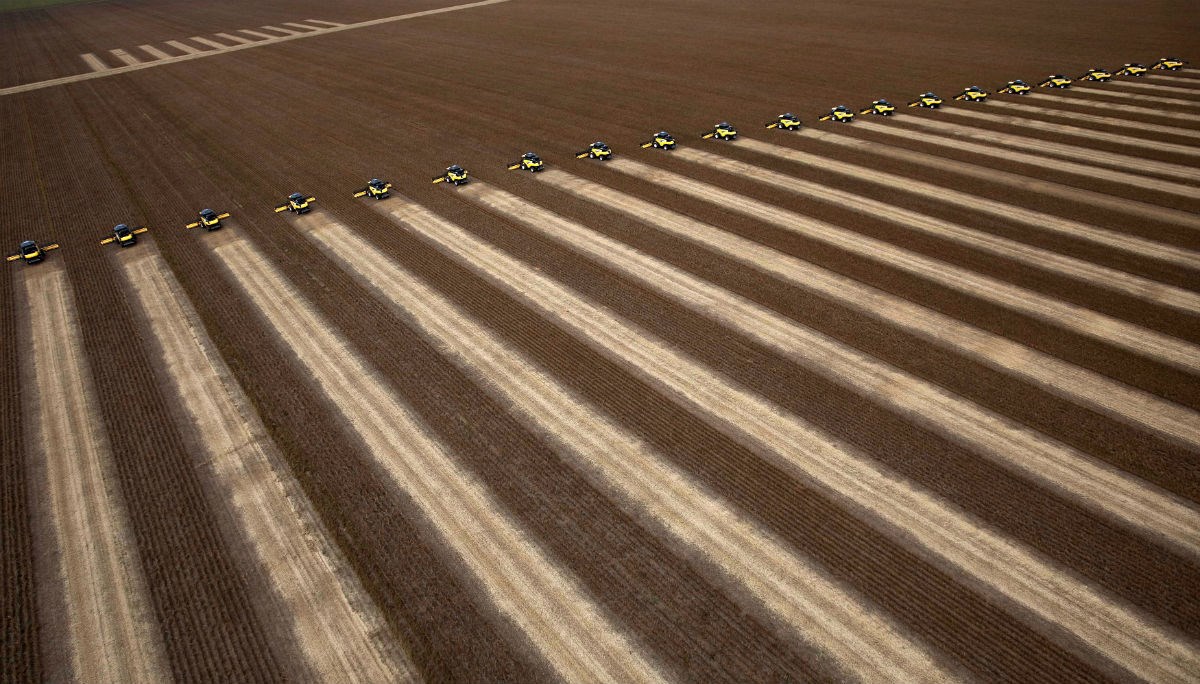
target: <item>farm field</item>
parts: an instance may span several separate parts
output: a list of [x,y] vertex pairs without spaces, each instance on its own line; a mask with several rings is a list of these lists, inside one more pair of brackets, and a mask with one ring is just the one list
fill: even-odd
[[[1200,21],[1185,1],[1149,3],[1131,18],[1119,3],[908,2],[425,0],[328,3],[143,0],[86,3],[0,13],[1,244],[58,243],[43,264],[10,263],[0,285],[1,681],[69,681],[1195,681],[1200,668],[1200,80],[1192,53]],[[969,103],[952,100],[966,85],[998,86],[1180,54],[1185,68]],[[881,96],[898,105],[897,116],[818,121],[838,103],[860,109]],[[131,248],[97,244],[119,223],[148,227]],[[185,229],[204,207],[231,214],[219,230]],[[317,199],[305,215],[273,211],[293,191]],[[352,196],[374,176],[393,184],[386,200]],[[464,186],[429,182],[453,163],[471,172]],[[547,162],[544,172],[505,169],[530,149]],[[947,99],[937,111],[903,106],[928,89]],[[595,139],[613,147],[611,161],[575,158]],[[738,126],[733,142],[701,138],[721,120]],[[785,110],[804,120],[796,132],[764,127]],[[676,150],[640,147],[662,128],[675,134]]]

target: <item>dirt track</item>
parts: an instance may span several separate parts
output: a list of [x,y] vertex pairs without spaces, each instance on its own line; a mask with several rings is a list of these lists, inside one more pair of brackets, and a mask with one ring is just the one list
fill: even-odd
[[[150,225],[164,268],[193,312],[296,482],[283,489],[328,532],[341,586],[361,587],[375,643],[400,645],[419,679],[529,681],[619,672],[705,682],[879,677],[889,666],[1002,681],[1186,680],[1200,653],[1200,561],[1190,520],[1200,513],[1197,231],[1200,79],[1191,71],[968,106],[988,117],[906,110],[893,120],[816,124],[828,106],[1041,77],[1180,51],[1200,29],[1182,0],[1158,4],[1132,23],[1082,3],[939,7],[768,0],[756,8],[710,0],[583,2],[514,1],[327,33],[0,96],[3,245],[31,238],[63,244],[41,268],[64,268],[114,473],[168,671],[178,680],[270,681],[331,667],[304,663],[284,602],[259,596],[272,543],[239,533],[222,480],[194,468],[219,441],[201,437],[169,377],[187,380],[163,352],[118,261],[94,244],[114,222]],[[296,30],[309,19],[350,25],[454,4],[429,1],[210,3],[98,3],[0,16],[0,39],[18,57],[0,66],[0,87],[89,72],[86,54],[130,65]],[[33,573],[43,461],[25,396],[46,390],[14,340],[26,333],[20,270],[0,282],[0,399],[5,681],[43,679],[72,666],[57,659],[59,628],[36,615],[60,590]],[[270,208],[293,190],[317,195],[319,213],[297,221]],[[804,609],[804,581],[853,599],[843,612]],[[402,196],[369,205],[348,195],[372,175],[391,179]],[[566,173],[510,174],[503,165],[529,148]],[[219,233],[181,230],[206,205],[236,215]],[[480,182],[457,189],[427,181],[451,162],[463,163]],[[749,139],[731,145],[700,140],[697,134],[727,118]],[[799,135],[761,129],[763,121],[792,108],[810,129]],[[576,161],[571,154],[598,137],[614,145],[617,162]],[[681,155],[636,147],[663,126],[677,134]],[[855,639],[874,633],[879,660],[855,665]],[[394,270],[384,296],[357,269]],[[1001,432],[975,433],[971,416],[984,416]],[[695,505],[715,521],[710,528],[681,512]],[[318,244],[297,233],[320,223]]]

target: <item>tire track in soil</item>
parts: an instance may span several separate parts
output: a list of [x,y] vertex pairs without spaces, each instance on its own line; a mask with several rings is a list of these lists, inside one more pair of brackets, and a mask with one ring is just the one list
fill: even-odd
[[1184,121],[1200,122],[1200,114],[1191,114],[1126,104],[1100,101],[1078,98],[1069,98],[1058,94],[1032,93],[1026,97],[1032,99],[1070,106],[1124,112],[1144,116],[1156,117]]
[[[68,274],[74,290],[82,338],[88,358],[107,360],[92,367],[100,415],[106,425],[118,476],[174,678],[211,678],[252,682],[280,678],[274,653],[250,609],[246,586],[232,564],[213,513],[194,472],[188,466],[187,450],[148,367],[150,363],[125,300],[112,294],[121,290],[113,267],[95,247],[96,223],[138,220],[129,212],[129,186],[104,152],[78,99],[82,94],[68,89],[38,100],[22,99],[26,120],[33,120],[32,106],[36,101],[63,116],[39,119],[31,143],[40,159],[54,160],[44,166],[48,192],[43,222],[56,227],[65,242],[73,234],[89,247],[80,251],[66,247],[55,255],[71,265]],[[153,430],[112,429],[129,425],[131,420],[154,426]]]
[[[678,150],[674,157],[746,178],[811,199],[840,206],[871,216],[878,216],[907,228],[1061,275],[1099,288],[1112,290],[1187,314],[1200,315],[1200,293],[1156,282],[1146,278],[994,235],[870,198],[825,186],[731,158],[694,149]],[[1192,268],[1200,271],[1200,253],[1156,244],[1155,249],[1160,258],[1189,261]],[[783,158],[791,158],[786,147],[772,152]],[[764,149],[765,145],[744,145],[751,150]],[[917,192],[918,181],[911,181],[910,188]],[[928,188],[929,197],[935,197],[933,188]],[[862,177],[871,176],[870,172],[863,170]],[[1045,216],[1048,226],[1054,217]],[[899,185],[903,180],[895,176],[894,181]],[[1060,226],[1060,231],[1069,232],[1068,228]]]
[[[961,441],[1007,469],[1023,474],[1095,511],[1121,521],[1152,539],[1162,539],[1192,557],[1200,557],[1200,511],[1175,498],[1013,422],[812,330],[796,324],[762,307],[564,218],[501,190],[475,184],[464,194],[486,206],[674,300],[700,314],[756,340],[784,356],[917,423],[931,424],[934,430],[955,441]],[[588,183],[552,168],[542,177],[562,188],[572,187],[580,196],[594,192]]]
[[1025,145],[1015,148],[1011,146],[997,146],[975,143],[970,140],[868,121],[854,123],[858,127],[869,131],[974,153],[979,155],[1006,160],[1072,174],[1175,195],[1191,200],[1200,200],[1200,190],[1185,186],[1181,186],[1165,181],[1116,170],[1037,155],[1021,151],[1033,147]]
[[[1080,146],[1010,134],[983,128],[965,126],[931,118],[915,116],[904,119],[904,124],[942,133],[958,140],[978,140],[1009,149],[1035,149],[1041,154],[1049,157],[1073,159],[1102,167],[1111,167],[1139,172],[1144,177],[1156,177],[1191,183],[1200,182],[1200,170],[1193,167],[1088,148]],[[1177,193],[1192,198],[1200,197],[1200,188],[1187,186],[1173,189]]]
[[[636,625],[641,637],[689,677],[738,681],[768,679],[821,668],[801,660],[792,647],[746,616],[730,600],[670,554],[571,471],[564,472],[557,458],[540,446],[532,449],[519,423],[488,402],[486,393],[458,389],[466,377],[438,375],[442,360],[430,350],[424,359],[421,340],[398,326],[385,332],[379,319],[361,312],[361,295],[351,296],[359,306],[348,314],[345,295],[326,284],[339,280],[324,267],[318,251],[299,255],[289,249],[272,260],[292,270],[293,281],[309,283],[306,292],[343,331],[356,331],[355,340],[372,354],[406,396],[422,402],[425,419],[437,422],[441,435],[456,440],[456,448],[475,459],[471,465],[505,488],[497,490],[539,533],[593,587],[596,594],[629,625]],[[298,159],[278,158],[274,150],[249,143],[241,148],[253,159],[274,160],[268,167],[274,170],[296,166]],[[340,166],[343,181],[354,156],[330,152],[323,157],[330,168]],[[344,183],[334,182],[317,193],[333,202],[346,190]],[[619,564],[595,564],[596,556],[622,559]],[[256,192],[269,193],[279,185],[258,182]],[[496,450],[507,454],[502,464],[489,459]],[[292,244],[291,231],[283,231],[283,243]],[[280,223],[273,213],[264,212],[273,225]],[[442,625],[424,624],[423,630],[439,630]],[[269,247],[279,237],[268,236],[263,243]],[[247,117],[243,114],[229,124],[235,127]],[[203,153],[220,157],[218,148]]]
[[[921,181],[863,167],[808,153],[788,147],[745,138],[738,142],[738,146],[756,153],[779,158],[810,168],[818,168],[920,196],[971,211],[985,214],[1061,236],[1084,240],[1113,249],[1194,269],[1200,269],[1200,252],[1194,251],[1040,212]],[[895,210],[915,214],[899,207],[895,208],[870,200],[887,217]],[[686,149],[684,158],[705,156],[700,150]],[[831,136],[807,129],[821,140]],[[852,204],[857,206],[860,198],[856,198]],[[789,181],[789,187],[798,185]],[[816,184],[806,183],[810,188]]]
[[[1116,198],[1104,193],[1063,185],[1058,183],[907,149],[814,129],[805,129],[807,137],[823,142],[917,165],[931,169],[944,170],[972,178],[1074,202],[1100,207],[1105,210],[1200,229],[1200,218],[1191,213],[1124,198]],[[939,191],[949,189],[938,185]]]
[[37,390],[28,398],[29,458],[43,460],[46,480],[40,487],[53,529],[53,538],[41,540],[56,547],[58,577],[44,577],[46,585],[59,584],[66,615],[41,616],[49,631],[61,628],[60,638],[69,652],[71,677],[79,681],[163,682],[168,671],[162,640],[150,608],[146,584],[119,487],[112,472],[111,451],[96,412],[97,403],[81,341],[78,323],[64,268],[53,263],[23,274],[24,304],[29,313],[29,330],[25,336],[28,362],[32,365]]
[[659,533],[696,549],[709,563],[752,594],[751,611],[759,602],[812,645],[831,654],[842,667],[861,680],[880,680],[898,675],[927,682],[949,678],[919,646],[897,634],[895,628],[804,558],[796,555],[685,473],[674,468],[637,437],[613,423],[610,416],[583,401],[524,356],[512,350],[442,296],[340,224],[314,217],[305,233],[373,291],[374,295],[397,309],[484,385],[510,403],[531,429],[549,434],[575,469],[586,472],[596,485],[635,510],[629,511]]
[[[1138,148],[1185,156],[1200,156],[1200,148],[1182,144],[1151,140],[1129,135],[1101,131],[1017,116],[1005,115],[957,107],[944,109],[942,113],[981,121],[985,121],[1059,134],[1068,136],[1115,143],[1127,148]],[[1007,104],[999,100],[996,104]],[[1185,135],[1193,132],[1184,131]]]
[[608,167],[706,201],[717,203],[732,210],[809,238],[822,241],[871,260],[878,261],[968,295],[1070,330],[1078,334],[1193,373],[1200,372],[1200,349],[1185,341],[979,274],[949,263],[936,260],[880,240],[872,238],[677,174],[628,159],[614,159]]
[[278,332],[283,343],[289,345],[367,445],[379,468],[389,475],[396,486],[413,498],[485,589],[498,610],[525,632],[532,645],[560,676],[573,681],[601,680],[655,682],[664,677],[578,585],[573,577],[559,569],[495,501],[484,485],[459,466],[407,407],[374,378],[374,373],[332,328],[246,240],[233,240],[214,248],[230,273]]
[[1200,87],[1200,79],[1180,76],[1171,76],[1160,74],[1147,74],[1142,78],[1147,81],[1154,82],[1185,84],[1195,87]]
[[390,641],[377,610],[331,544],[287,467],[282,464],[261,423],[213,346],[177,281],[153,246],[145,243],[134,254],[118,253],[118,259],[163,355],[167,373],[164,384],[175,389],[194,426],[201,434],[206,464],[241,526],[242,543],[257,557],[279,612],[290,625],[312,678],[327,681],[379,682],[413,681],[414,674],[399,645]]
[[[990,107],[1053,118],[1062,118],[1105,126],[1130,129],[1134,131],[1159,133],[1164,135],[1187,138],[1200,139],[1200,131],[1176,126],[1171,126],[1106,116],[1101,116],[1045,107],[1039,107],[1006,100],[997,100],[989,103]],[[1129,141],[1134,144],[1140,144],[1140,140],[1125,135],[1120,139]],[[1094,130],[1078,127],[1070,127],[1082,133],[1091,134]],[[1196,154],[1196,150],[1192,148],[1191,153]]]
[[411,204],[391,209],[389,215],[443,252],[572,331],[580,339],[703,415],[721,429],[743,440],[797,478],[814,480],[851,507],[919,546],[928,556],[967,574],[977,589],[1016,603],[1020,608],[1070,633],[1076,644],[1142,678],[1183,681],[1200,663],[1200,649],[1119,599],[1097,592],[1068,572],[1052,567],[1030,552],[975,523],[950,506],[901,481],[777,407],[724,380],[661,343],[456,226]]

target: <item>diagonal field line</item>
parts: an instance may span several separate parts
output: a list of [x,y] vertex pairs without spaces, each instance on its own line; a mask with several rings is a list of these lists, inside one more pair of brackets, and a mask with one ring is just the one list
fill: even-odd
[[231,46],[219,51],[212,51],[184,55],[137,65],[112,68],[107,68],[103,71],[68,76],[4,88],[0,88],[0,96],[35,90],[134,71],[179,62],[202,58],[272,44],[372,26],[503,3],[512,0],[482,0],[475,2],[453,6],[433,9],[349,24],[319,28],[311,32],[282,36],[273,36],[269,39],[248,44]]
[[374,295],[396,310],[485,387],[514,409],[514,414],[539,434],[550,433],[561,457],[658,534],[671,538],[699,552],[698,557],[743,586],[754,597],[747,607],[753,609],[759,602],[815,647],[831,654],[846,671],[864,681],[895,677],[932,682],[951,679],[918,644],[904,637],[876,606],[829,578],[822,568],[758,525],[635,435],[616,424],[611,416],[578,396],[536,363],[505,343],[373,245],[333,221],[325,221],[306,233],[347,271],[363,282]]
[[366,445],[368,455],[386,477],[415,503],[499,611],[525,633],[531,645],[563,679],[655,682],[664,678],[642,655],[637,647],[581,587],[578,578],[560,568],[523,527],[497,502],[488,488],[460,464],[411,409],[403,403],[333,327],[249,241],[239,237],[213,249],[223,265],[286,346],[309,371],[319,387]]
[[[1063,124],[1049,122],[1017,116],[1012,116],[959,107],[952,107],[941,110],[946,114],[993,122],[1076,137],[1115,143],[1129,147],[1134,147],[1186,156],[1200,156],[1200,147],[1190,146],[1185,144],[1171,143],[1135,137],[1129,135],[1101,131]],[[1002,106],[1008,103],[996,102]]]
[[663,207],[598,184],[560,174],[557,187],[610,210],[619,211],[647,225],[720,254],[749,267],[908,332],[932,344],[974,360],[1000,372],[1016,376],[1056,396],[1099,411],[1124,422],[1200,449],[1200,416],[1196,412],[1111,379],[873,287]]
[[[764,307],[590,229],[501,190],[477,187],[465,194],[498,213],[643,284],[690,309],[754,339],[816,373],[949,438],[961,442],[1006,469],[1033,480],[1152,539],[1162,539],[1193,556],[1200,556],[1200,511],[1175,496],[970,401],[773,312]],[[545,179],[578,195],[588,194],[593,183],[553,169]]]
[[[930,216],[871,198],[825,186],[743,162],[693,149],[680,150],[676,156],[688,161],[734,174],[813,199],[903,226],[922,233],[1011,259],[1084,282],[1190,313],[1200,314],[1200,294],[1071,257],[1053,252]],[[787,158],[792,148],[767,149],[776,146],[745,139],[745,148],[756,151],[761,144],[764,154]],[[1190,253],[1192,269],[1200,269],[1200,254]],[[873,170],[864,168],[862,175],[853,174],[865,180],[875,179]],[[930,192],[927,197],[937,198],[937,194]]]
[[1200,122],[1200,114],[1190,114],[1134,105],[1077,98],[1067,98],[1059,94],[1031,93],[1026,98],[1049,101],[1072,106],[1123,112],[1186,121]]
[[321,680],[349,682],[416,681],[416,674],[397,643],[393,643],[378,609],[330,542],[328,531],[312,523],[315,513],[243,391],[214,346],[178,281],[155,250],[138,246],[139,253],[129,258],[122,252],[118,258],[166,364],[168,378],[201,438],[205,466],[210,470],[257,563],[270,582],[280,608],[291,617],[291,630],[304,659]]
[[870,121],[864,121],[853,124],[858,127],[869,131],[972,153],[978,155],[1103,180],[1148,190],[1152,190],[1200,201],[1200,189],[1176,184],[1165,180],[1149,178],[1117,170],[1083,164],[1032,154],[1013,148],[977,143],[944,135],[894,126],[890,126]]
[[[1053,157],[1063,157],[1093,164],[1137,171],[1150,176],[1160,176],[1200,183],[1200,168],[1150,160],[1133,156],[1091,149],[1084,147],[999,132],[986,129],[950,123],[940,119],[921,117],[907,117],[904,122],[909,125],[937,131],[954,137],[983,141],[1010,149],[1035,151],[1040,154]],[[1200,189],[1190,188],[1195,193],[1200,193]]]
[[1150,95],[1139,93],[1124,92],[1110,89],[1090,88],[1080,87],[1074,89],[1074,92],[1082,93],[1087,96],[1111,97],[1121,99],[1136,100],[1136,101],[1189,107],[1200,105],[1198,101]]
[[1060,199],[1094,205],[1112,211],[1200,229],[1200,217],[1192,213],[1110,195],[970,163],[855,137],[810,128],[802,131],[798,135],[824,142],[937,170],[949,170],[955,173],[1009,187],[1047,195]]
[[[1068,119],[1117,127],[1131,128],[1136,130],[1174,136],[1200,139],[1200,130],[1195,130],[1174,126],[1155,124],[1125,119],[1087,114],[1064,110],[1029,105],[1006,100],[996,100],[989,102],[989,106],[1051,117]],[[1094,132],[1087,129],[1078,129],[1083,131]]]
[[608,164],[610,168],[702,200],[805,237],[828,244],[873,262],[878,262],[961,293],[1040,320],[1087,337],[1192,373],[1200,373],[1200,348],[1193,344],[1069,303],[905,249],[884,241],[873,238],[674,173],[627,159],[617,159]]
[[97,412],[97,400],[83,346],[75,302],[63,267],[52,265],[38,267],[42,272],[21,274],[29,319],[26,363],[31,363],[36,390],[28,420],[36,444],[46,479],[37,493],[52,523],[55,538],[41,541],[58,546],[58,573],[65,606],[66,642],[58,645],[69,659],[75,680],[91,682],[142,682],[165,681],[169,673],[161,634],[151,606],[143,568],[112,461],[111,448]]
[[1030,613],[1069,632],[1085,648],[1140,677],[1157,681],[1184,681],[1200,668],[1200,648],[1119,598],[1094,589],[1067,570],[1054,565],[1027,548],[1003,536],[947,502],[912,484],[779,406],[765,400],[678,351],[670,345],[452,223],[414,205],[402,205],[390,213],[402,225],[452,259],[499,287],[515,300],[540,312],[581,342],[633,372],[709,423],[744,443],[798,479],[815,484],[840,503],[898,537],[931,562],[958,576],[983,594],[1011,601]]

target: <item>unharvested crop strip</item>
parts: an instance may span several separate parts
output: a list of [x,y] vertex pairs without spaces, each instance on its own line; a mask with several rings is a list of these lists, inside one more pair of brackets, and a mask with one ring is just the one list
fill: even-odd
[[1067,98],[1061,95],[1037,93],[1033,93],[1027,96],[1031,100],[1036,99],[1056,102],[1065,105],[1122,112],[1187,121],[1200,121],[1200,115],[1169,111],[1162,109],[1076,98]]
[[292,27],[296,29],[300,29],[303,31],[308,32],[316,30],[322,30],[315,26],[293,22],[282,22],[282,25]]
[[743,264],[873,317],[1004,373],[1015,375],[1046,391],[1131,424],[1200,449],[1200,414],[1168,401],[940,313],[842,275],[678,213],[598,184],[556,173],[560,180],[556,186],[581,198],[621,212],[680,239],[694,242]]
[[1200,348],[1190,343],[1014,285],[821,221],[671,172],[623,158],[612,161],[609,167],[643,180],[707,201],[717,203],[733,211],[770,224],[937,283],[959,292],[1050,323],[1094,339],[1190,372],[1200,373]]
[[[996,100],[989,103],[989,107],[1012,110],[1032,114],[1118,127],[1133,129],[1139,131],[1182,137],[1200,139],[1200,131],[1180,127],[1155,124],[1135,120],[1101,116],[1024,104],[1007,100]],[[1076,128],[1081,134],[1085,132],[1090,135],[1096,132],[1090,129]],[[1136,140],[1122,135],[1121,142]],[[1199,153],[1196,148],[1191,148],[1193,154]]]
[[891,126],[869,121],[853,124],[865,130],[949,148],[986,157],[1035,166],[1058,172],[1063,172],[1179,196],[1194,200],[1200,200],[1200,189],[1179,185],[1126,172],[1046,157],[1011,148],[983,144],[896,126]]
[[[1200,229],[1200,218],[1195,214],[1081,188],[1064,185],[1034,177],[1009,172],[850,136],[809,128],[802,132],[804,137],[938,170],[947,170],[973,178],[1017,189],[1040,193],[1061,199],[1093,205],[1111,211],[1139,216]],[[939,196],[952,201],[962,199],[958,193],[937,185]],[[905,187],[924,187],[924,181],[918,181],[913,185],[914,178],[906,177]],[[973,202],[983,198],[966,194]],[[1004,206],[1019,209],[1015,204]],[[993,206],[989,202],[983,206]]]
[[[1200,172],[1197,168],[1093,149],[1081,146],[1054,142],[950,123],[940,119],[916,116],[906,118],[905,123],[927,129],[939,131],[955,137],[983,141],[1003,146],[1007,149],[1025,149],[1034,150],[1046,156],[1071,158],[1094,164],[1138,171],[1151,176],[1158,176],[1194,182],[1200,181]],[[1200,195],[1200,188],[1191,188],[1195,194]]]
[[415,205],[405,204],[391,210],[391,215],[425,241],[552,320],[578,340],[628,369],[724,432],[747,444],[795,477],[815,484],[857,512],[914,546],[928,559],[952,572],[963,573],[978,590],[1012,600],[1031,613],[1066,630],[1095,653],[1141,677],[1162,681],[1184,681],[1200,668],[1200,649],[1179,635],[1166,630],[1119,599],[1094,590],[1070,572],[1054,566],[1030,550],[999,535],[961,511],[885,469],[806,422],[706,368],[659,339],[459,227]]
[[298,35],[300,32],[290,29],[286,29],[278,27],[271,25],[266,25],[264,26],[258,27],[265,30],[274,31],[284,35]]
[[97,56],[93,53],[83,53],[80,56],[85,63],[96,73],[107,71],[111,68],[106,64]]
[[306,233],[388,304],[395,307],[471,373],[514,406],[519,417],[538,432],[549,433],[561,447],[560,452],[602,488],[654,521],[664,533],[701,552],[717,569],[743,585],[776,616],[798,632],[808,642],[832,655],[844,669],[863,680],[897,677],[935,681],[949,679],[921,647],[900,635],[893,625],[814,566],[684,472],[670,465],[665,458],[595,407],[582,400],[544,370],[473,321],[454,304],[388,258],[374,246],[335,223],[326,222]]
[[200,435],[206,457],[203,461],[221,487],[233,514],[281,604],[281,613],[290,616],[297,646],[314,674],[325,681],[381,682],[411,681],[415,678],[412,665],[404,660],[399,644],[391,643],[383,619],[331,544],[325,532],[312,523],[316,516],[294,479],[236,381],[217,352],[178,282],[155,251],[146,251],[120,262],[163,355],[172,385]]
[[520,627],[545,660],[567,680],[659,681],[664,678],[570,576],[559,569],[526,531],[520,528],[473,475],[463,469],[411,411],[377,379],[379,375],[365,364],[338,333],[248,241],[240,238],[215,248],[230,273],[352,426],[382,471],[421,508],[503,615]]
[[102,431],[72,298],[64,270],[54,265],[23,278],[30,319],[30,352],[37,384],[36,414],[29,421],[37,426],[47,482],[43,483],[58,546],[73,674],[76,680],[88,682],[139,682],[164,681],[169,672],[159,631],[150,606],[146,582],[112,468],[108,442]]
[[265,33],[261,31],[248,29],[239,29],[238,32],[244,34],[264,40],[257,42],[262,45],[264,41],[269,41],[280,38],[282,36]]
[[[1113,133],[1015,116],[1008,116],[979,110],[960,107],[955,107],[944,110],[946,114],[1026,128],[1093,140],[1109,142],[1132,148],[1140,148],[1184,156],[1200,156],[1200,148],[1188,145],[1151,140],[1123,134]],[[1001,101],[995,104],[1008,104]]]
[[[1096,287],[1117,291],[1130,296],[1192,314],[1200,314],[1200,293],[1160,283],[1139,276],[1046,250],[866,197],[695,149],[684,149],[676,153],[678,157],[710,168],[744,177],[809,198],[829,203],[845,209],[884,219],[907,228],[1084,282]],[[1151,250],[1164,261],[1186,260],[1185,265],[1200,270],[1200,254],[1104,231],[1102,237],[1124,244],[1133,243],[1142,255]],[[893,187],[902,187],[902,177],[829,161],[830,170],[835,166],[851,169],[849,175],[867,180],[879,179]],[[748,148],[787,159],[811,156],[804,153],[751,140],[746,142]],[[947,198],[953,205],[954,190],[944,190],[913,180],[906,189],[932,199]],[[1074,222],[1063,220],[1061,226],[1053,216],[1042,215],[1055,232],[1071,235]],[[985,207],[989,201],[978,197],[979,207]],[[1091,227],[1078,223],[1084,231]],[[1014,207],[1014,214],[1023,211]]]
[[[679,269],[504,191],[477,185],[465,193],[480,203],[637,281],[692,310],[756,340],[828,379],[972,448],[1007,469],[1033,479],[1096,512],[1124,523],[1150,538],[1161,539],[1191,555],[1200,557],[1200,511],[1175,497],[1015,422],[859,351]],[[588,195],[596,184],[552,169],[546,178],[577,195]]]
[[210,51],[202,52],[185,46],[177,41],[166,41],[170,45],[189,53],[178,57],[135,65],[112,68],[100,63],[102,70],[2,88],[0,88],[0,96],[40,89],[158,66],[216,55],[259,46],[379,25],[507,2],[512,0],[481,0],[476,2],[421,11],[349,24],[336,24],[332,22],[317,22],[332,25],[311,32],[280,36],[270,36],[259,34],[269,39],[246,44],[227,47],[220,51]]

